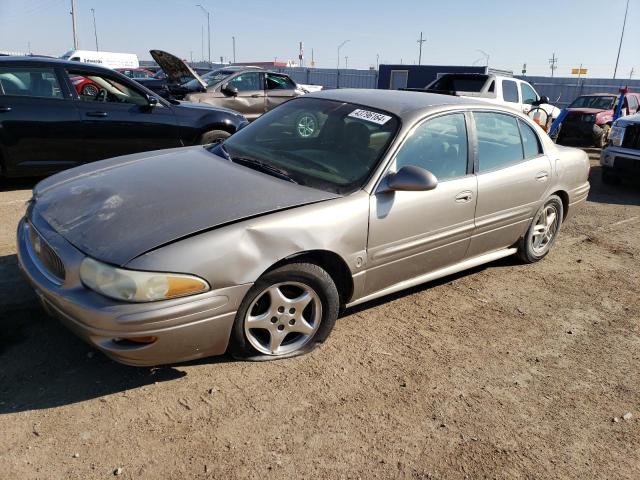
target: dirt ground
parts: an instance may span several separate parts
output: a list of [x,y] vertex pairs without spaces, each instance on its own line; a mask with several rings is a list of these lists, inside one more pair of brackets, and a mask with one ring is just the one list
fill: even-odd
[[551,254],[541,263],[526,266],[510,258],[345,312],[327,343],[308,356],[270,363],[239,363],[225,357],[163,368],[135,368],[118,365],[81,342],[37,306],[16,268],[14,231],[33,182],[11,182],[0,190],[0,479],[78,479],[113,478],[118,468],[119,478],[158,478],[467,479],[640,479],[640,185],[603,186],[595,161],[589,202],[567,222]]

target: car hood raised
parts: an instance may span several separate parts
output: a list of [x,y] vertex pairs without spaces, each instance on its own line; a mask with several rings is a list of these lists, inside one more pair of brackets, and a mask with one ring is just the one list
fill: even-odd
[[334,194],[302,186],[232,163],[213,154],[202,147],[197,146],[131,155],[93,163],[57,174],[39,183],[34,190],[34,199],[30,216],[38,215],[74,246],[91,257],[113,264],[122,266],[141,254],[195,233],[272,212],[338,197]]
[[206,90],[207,86],[206,82],[201,78],[195,70],[190,67],[187,63],[170,53],[159,50],[150,50],[150,54],[156,62],[162,69],[165,73],[167,77],[167,83],[171,83],[175,85],[181,85],[186,77],[191,77],[194,79]]

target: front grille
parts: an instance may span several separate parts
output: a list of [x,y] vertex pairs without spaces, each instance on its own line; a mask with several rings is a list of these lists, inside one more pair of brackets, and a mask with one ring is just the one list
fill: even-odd
[[640,125],[630,125],[626,127],[622,144],[622,147],[626,148],[635,149],[640,149]]
[[64,281],[66,274],[64,264],[56,253],[47,243],[32,225],[28,225],[29,242],[33,253],[39,261],[40,265],[46,272],[60,281]]

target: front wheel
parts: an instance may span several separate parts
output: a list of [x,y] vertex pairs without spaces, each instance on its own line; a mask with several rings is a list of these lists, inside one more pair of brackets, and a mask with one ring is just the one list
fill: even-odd
[[527,232],[520,241],[518,251],[518,255],[523,262],[530,263],[537,262],[546,256],[555,241],[560,230],[564,213],[561,199],[557,195],[552,195],[547,199],[545,203],[537,212]]
[[601,131],[597,136],[594,143],[597,148],[603,148],[607,145],[609,137],[609,135],[611,127],[608,125],[604,125],[606,126],[603,126]]
[[221,130],[213,130],[205,133],[200,137],[199,142],[200,145],[204,145],[216,142],[217,141],[223,140],[231,136],[231,134],[225,131]]
[[291,263],[268,272],[259,278],[244,298],[236,315],[230,346],[230,353],[237,358],[251,360],[266,360],[291,357],[309,352],[327,338],[334,326],[339,310],[339,298],[336,286],[329,274],[317,265],[305,263]]

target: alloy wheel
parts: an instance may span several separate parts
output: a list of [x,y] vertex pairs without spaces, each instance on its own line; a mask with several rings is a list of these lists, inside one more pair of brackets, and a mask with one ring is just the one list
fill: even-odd
[[534,226],[530,241],[532,251],[537,255],[543,254],[550,246],[557,232],[560,220],[557,209],[555,205],[550,204],[545,207],[537,216],[534,221]]
[[314,117],[309,115],[303,115],[298,119],[297,130],[300,137],[306,138],[312,136],[316,130],[317,124],[316,126],[316,121]]
[[244,332],[249,343],[258,351],[266,355],[277,356],[285,355],[296,351],[308,343],[314,336],[318,330],[322,317],[322,304],[318,295],[312,288],[305,284],[297,282],[285,282],[270,286],[258,294],[250,306],[244,320]]

